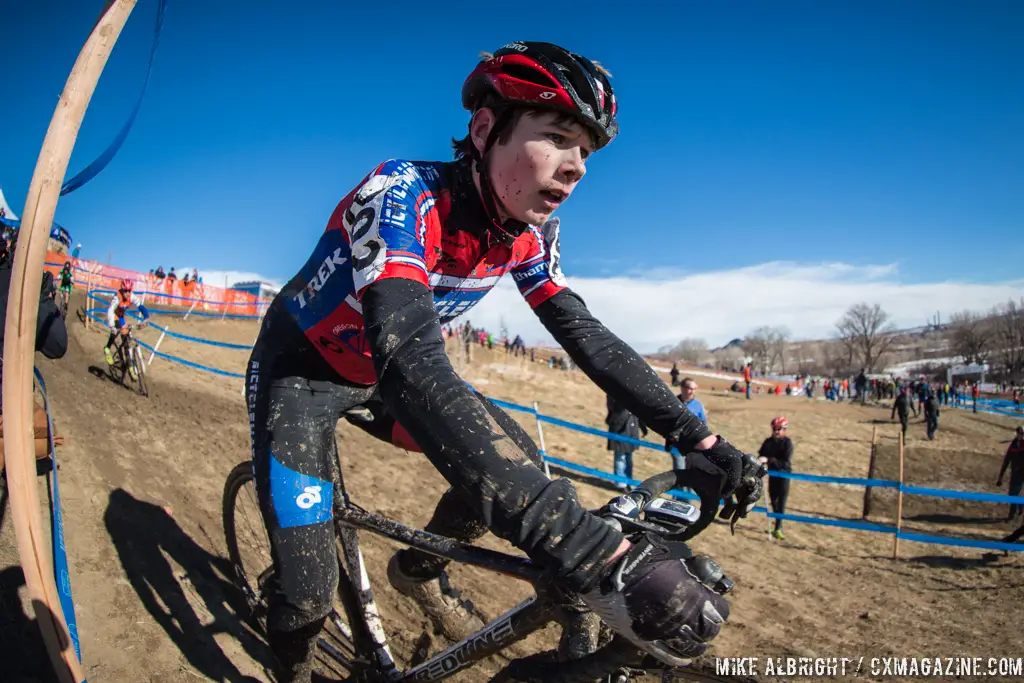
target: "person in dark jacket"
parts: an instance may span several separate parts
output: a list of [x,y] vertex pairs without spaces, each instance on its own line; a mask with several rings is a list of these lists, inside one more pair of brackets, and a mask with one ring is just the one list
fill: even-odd
[[907,387],[903,386],[901,389],[894,402],[891,413],[890,419],[892,419],[898,414],[904,438],[905,438],[909,419],[909,413],[913,412],[915,419],[918,414],[912,398]]
[[[646,437],[648,429],[638,418],[616,402],[611,395],[607,395],[607,412],[606,423],[611,433],[639,440],[641,434]],[[618,476],[633,479],[633,467],[632,456],[637,446],[633,444],[617,440],[607,439],[607,450],[613,451],[613,463],[614,473]],[[617,482],[616,487],[620,490],[628,490],[628,485],[623,482]]]
[[[788,420],[783,416],[777,416],[771,422],[772,435],[762,443],[759,452],[759,457],[764,459],[769,472],[774,471],[791,471],[791,461],[793,453],[793,443],[786,433],[788,429]],[[782,477],[774,477],[769,474],[768,485],[769,500],[773,513],[784,514],[789,491],[790,480]],[[778,540],[784,540],[782,528],[783,519],[776,518],[772,536]]]
[[927,435],[929,440],[934,440],[934,435],[938,428],[939,416],[939,400],[935,393],[929,393],[924,402],[923,409],[926,423]]
[[[1017,426],[1015,437],[1009,446],[1004,458],[996,485],[997,487],[1002,485],[1003,477],[1009,466],[1010,472],[1010,478],[1008,496],[1020,496],[1024,487],[1024,426]],[[1024,510],[1024,506],[1017,504],[1010,504],[1007,521],[1012,521]]]
[[[43,353],[47,358],[56,359],[63,357],[66,353],[68,344],[66,327],[54,298],[56,290],[52,274],[44,272],[40,294],[37,321],[36,343],[35,350]],[[8,297],[10,292],[12,268],[12,259],[6,248],[6,242],[0,239],[0,349],[4,340],[5,326],[2,322],[6,320]],[[2,365],[0,365],[0,382],[2,382]],[[2,404],[0,404],[0,413],[2,413]]]

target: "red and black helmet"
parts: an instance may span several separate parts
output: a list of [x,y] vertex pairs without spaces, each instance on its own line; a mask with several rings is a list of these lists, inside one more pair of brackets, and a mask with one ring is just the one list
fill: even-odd
[[521,103],[527,106],[564,112],[574,116],[594,133],[597,148],[603,147],[618,134],[617,107],[612,86],[606,74],[590,60],[552,44],[543,42],[521,41],[507,44],[495,52],[493,57],[478,64],[463,84],[462,99],[463,107],[472,112],[496,102]]

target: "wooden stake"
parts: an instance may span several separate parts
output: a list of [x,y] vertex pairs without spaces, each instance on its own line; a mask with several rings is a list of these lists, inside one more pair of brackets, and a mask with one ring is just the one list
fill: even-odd
[[8,486],[20,560],[35,618],[59,680],[63,683],[80,683],[85,680],[83,669],[71,643],[51,569],[52,565],[48,550],[49,532],[40,519],[36,478],[33,418],[33,368],[38,306],[44,261],[56,205],[79,128],[92,95],[115,42],[135,5],[135,0],[108,0],[73,66],[45,137],[26,199],[11,279],[3,353],[4,376],[3,397]]
[[897,559],[899,547],[899,533],[901,529],[902,521],[902,512],[904,473],[904,456],[905,446],[903,433],[901,428],[899,439],[899,483],[897,507],[896,533],[894,537],[893,554],[893,559]]
[[[542,424],[539,418],[540,415],[538,403],[534,400],[533,404],[539,440],[540,451],[546,456],[546,451]],[[543,464],[543,470],[547,478],[551,479],[549,464],[545,461]]]
[[[870,454],[869,465],[867,476],[868,479],[874,479],[875,475],[876,459],[877,425],[873,429]],[[869,517],[870,513],[872,490],[872,486],[866,486],[865,489],[862,516],[863,519]]]

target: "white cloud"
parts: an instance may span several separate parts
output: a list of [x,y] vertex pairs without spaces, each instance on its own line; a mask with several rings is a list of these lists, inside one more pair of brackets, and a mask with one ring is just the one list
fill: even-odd
[[[943,282],[909,284],[901,281],[896,264],[857,266],[841,263],[804,263],[772,262],[756,266],[686,275],[664,270],[630,277],[569,279],[570,286],[585,299],[591,311],[614,332],[643,353],[688,337],[703,337],[712,347],[744,335],[759,325],[785,325],[796,338],[820,338],[830,335],[836,321],[848,307],[859,302],[880,303],[898,327],[922,326],[937,310],[946,320],[951,313],[966,309],[983,310],[1011,298],[1024,296],[1024,279],[990,284]],[[467,315],[474,325],[498,331],[503,318],[511,334],[521,333],[528,344],[552,340],[515,289],[510,278],[506,278]]]
[[[283,283],[263,275],[253,272],[246,271],[220,270],[199,270],[199,275],[203,278],[203,284],[224,287],[226,281],[228,288],[239,282],[259,280],[266,282],[279,289],[283,286]],[[183,277],[187,273],[191,273],[192,267],[176,269],[176,273],[179,277]]]

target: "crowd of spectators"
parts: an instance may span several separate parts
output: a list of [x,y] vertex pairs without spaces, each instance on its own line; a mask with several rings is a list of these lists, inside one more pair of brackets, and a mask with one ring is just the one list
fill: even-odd
[[[161,264],[158,268],[149,270],[149,275],[172,284],[178,280],[178,276],[173,266],[166,274]],[[191,273],[186,272],[181,280],[184,285],[188,285],[190,282],[203,283],[202,277],[198,273],[196,269],[192,269]]]

